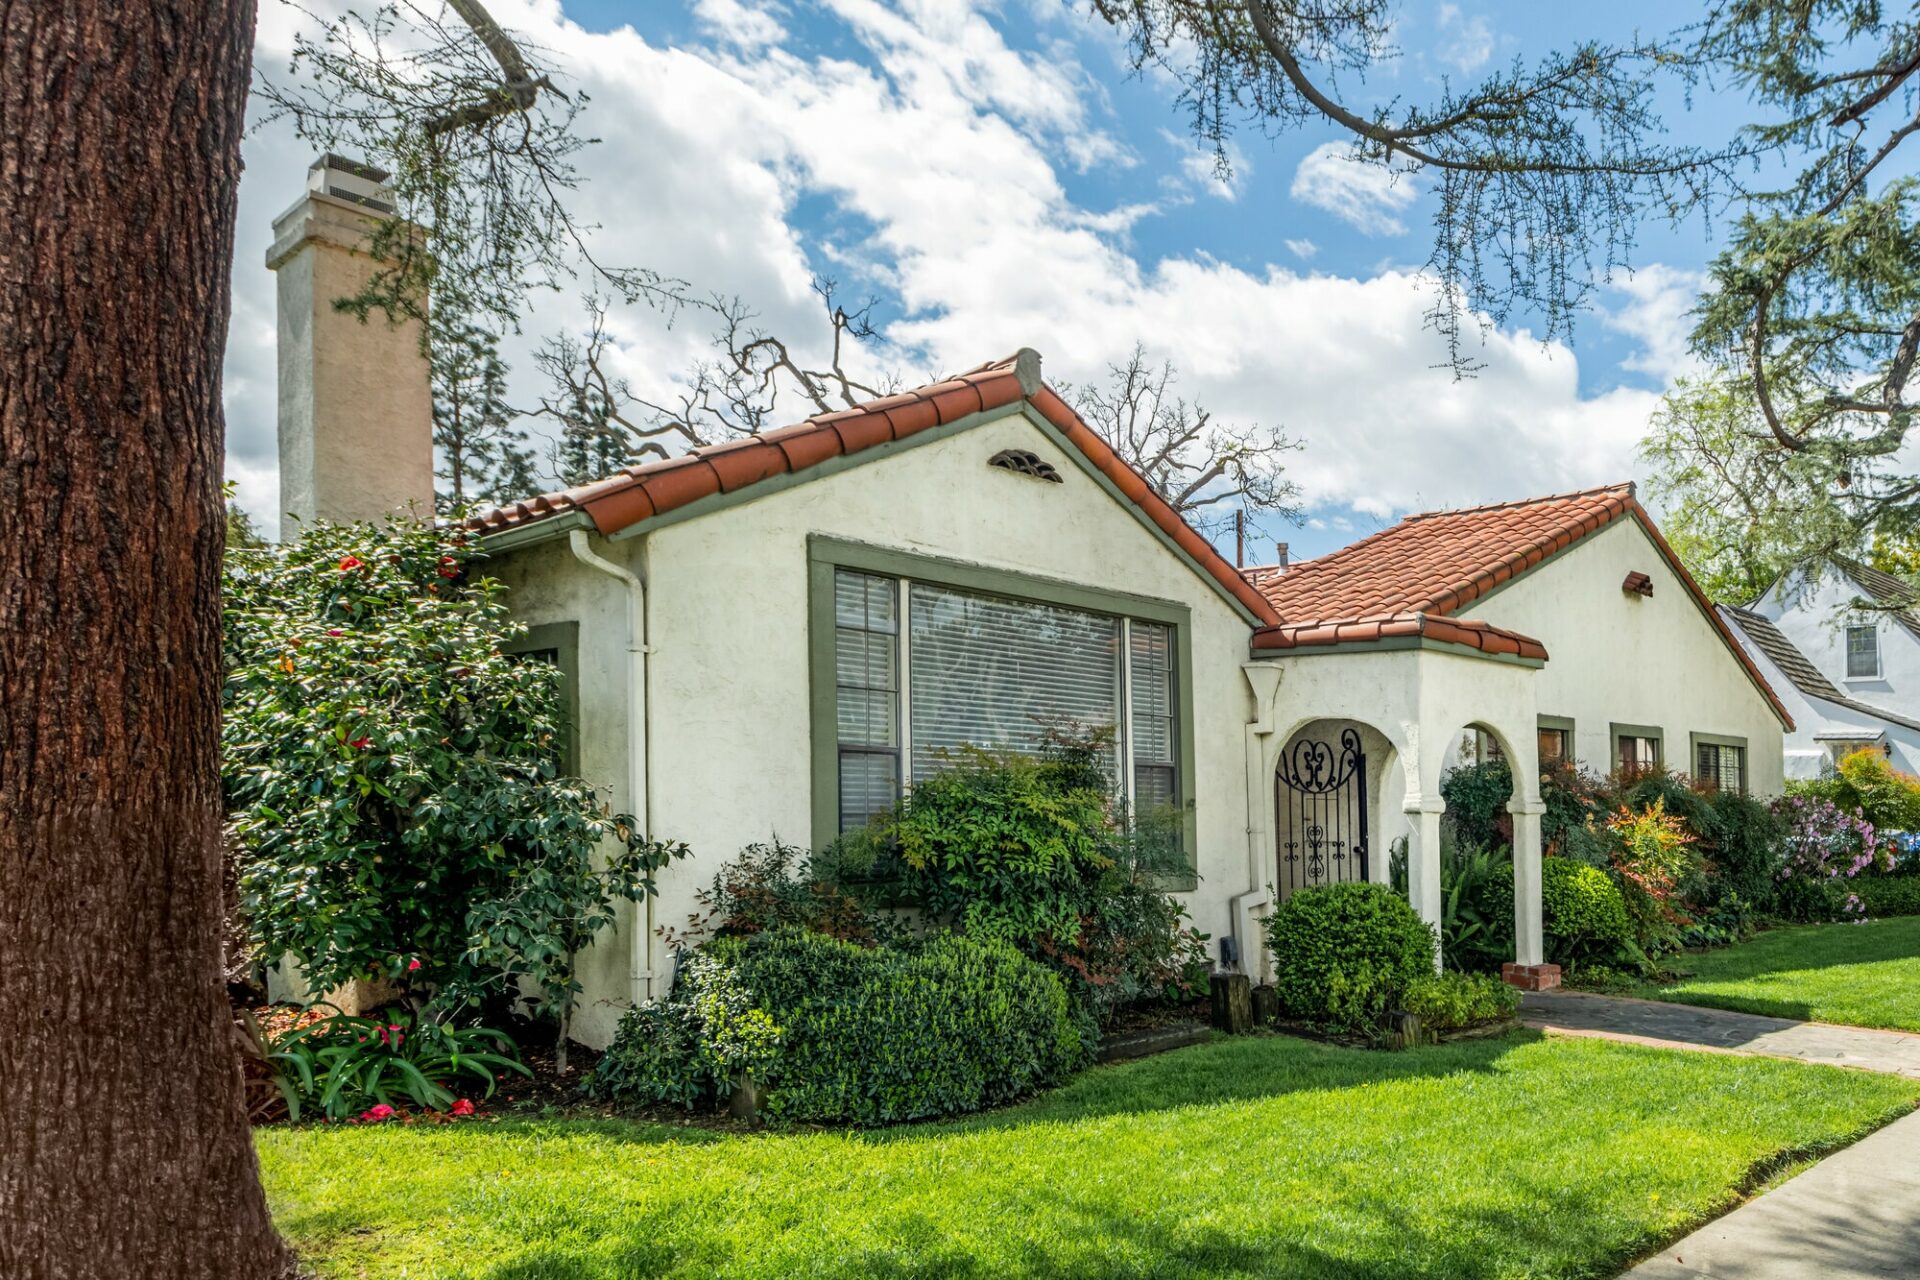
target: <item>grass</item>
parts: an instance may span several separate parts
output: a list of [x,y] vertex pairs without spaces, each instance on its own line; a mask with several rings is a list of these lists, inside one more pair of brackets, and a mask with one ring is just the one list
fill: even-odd
[[1032,1104],[962,1122],[879,1131],[740,1135],[618,1121],[534,1120],[421,1128],[319,1127],[261,1130],[257,1143],[277,1222],[321,1276],[442,1280],[596,1280],[617,1277],[1338,1277],[1599,1277],[1719,1211],[1793,1161],[1847,1142],[1915,1105],[1920,1082],[1774,1060],[1687,1053],[1518,1033],[1503,1039],[1381,1054],[1268,1036],[1228,1040],[1092,1072]]
[[1715,951],[1681,957],[1675,965],[1694,974],[1674,985],[1645,985],[1633,993],[1644,997],[1790,1018],[1920,1032],[1920,917],[1899,917],[1866,923],[1807,926],[1767,931],[1749,942]]

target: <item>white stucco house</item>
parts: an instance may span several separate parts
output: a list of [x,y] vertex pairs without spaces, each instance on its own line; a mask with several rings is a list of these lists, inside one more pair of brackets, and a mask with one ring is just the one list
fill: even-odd
[[1897,577],[1849,559],[1837,559],[1817,569],[1798,569],[1784,575],[1757,601],[1745,609],[1723,609],[1723,614],[1789,707],[1797,726],[1784,742],[1786,775],[1797,778],[1817,777],[1849,752],[1865,748],[1882,750],[1899,770],[1920,773],[1920,617],[1914,613],[1920,594]]
[[[1423,917],[1438,920],[1441,768],[1464,730],[1486,734],[1515,764],[1516,982],[1539,985],[1558,980],[1541,959],[1539,753],[1561,753],[1604,769],[1620,759],[1708,770],[1721,785],[1777,792],[1787,710],[1667,547],[1628,485],[1412,518],[1342,551],[1296,566],[1239,570],[1194,531],[1042,380],[1040,356],[1025,350],[926,387],[499,508],[474,521],[528,638],[569,674],[575,713],[574,766],[656,836],[688,841],[697,855],[663,874],[658,895],[585,961],[577,1035],[604,1045],[627,1004],[664,993],[670,960],[653,921],[683,919],[719,864],[772,835],[817,846],[886,806],[958,744],[1028,746],[1046,716],[1115,725],[1114,780],[1136,803],[1171,802],[1185,812],[1183,895],[1197,925],[1221,940],[1220,962],[1262,968],[1258,918],[1301,884],[1386,876],[1388,843],[1409,837],[1410,895]],[[324,164],[309,195],[280,222],[282,447],[304,461],[285,472],[287,509],[307,517],[366,518],[428,499],[413,463],[368,467],[368,451],[418,451],[428,429],[409,397],[426,370],[412,338],[313,304],[351,290],[364,262],[334,232],[355,204],[332,196]],[[356,353],[351,363],[324,359],[335,329]]]

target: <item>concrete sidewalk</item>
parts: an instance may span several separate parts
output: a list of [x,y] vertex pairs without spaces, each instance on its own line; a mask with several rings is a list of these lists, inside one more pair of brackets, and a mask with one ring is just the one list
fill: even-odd
[[1920,1277],[1920,1112],[1897,1121],[1707,1225],[1626,1273],[1625,1280],[1844,1280],[1871,1277]]
[[1827,1065],[1843,1066],[1920,1078],[1920,1035],[1808,1022],[1693,1006],[1552,990],[1522,995],[1521,1017],[1527,1025],[1564,1034],[1589,1035],[1657,1046],[1788,1058]]

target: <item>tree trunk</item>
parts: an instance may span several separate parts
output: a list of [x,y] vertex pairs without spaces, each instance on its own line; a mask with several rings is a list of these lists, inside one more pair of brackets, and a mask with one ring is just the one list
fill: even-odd
[[221,669],[219,574],[223,543],[221,379],[254,0],[27,0],[0,6],[0,400],[0,1274],[12,1280],[283,1276],[291,1267],[267,1214],[243,1109],[243,1083],[221,971],[218,733]]

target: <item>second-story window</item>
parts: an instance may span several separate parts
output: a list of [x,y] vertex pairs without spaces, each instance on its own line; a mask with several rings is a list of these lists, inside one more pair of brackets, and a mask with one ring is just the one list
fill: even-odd
[[1875,678],[1881,674],[1877,643],[1877,627],[1869,624],[1846,627],[1846,678]]

